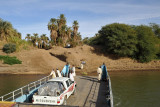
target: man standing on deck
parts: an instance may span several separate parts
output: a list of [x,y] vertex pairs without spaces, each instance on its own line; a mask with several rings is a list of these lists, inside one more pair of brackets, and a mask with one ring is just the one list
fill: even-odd
[[54,69],[53,68],[50,74],[51,76],[52,74],[52,78],[55,78],[56,76]]
[[58,68],[57,67],[57,71],[58,77],[62,77],[62,76]]
[[107,73],[107,68],[104,62],[103,63],[102,67],[101,65],[102,73],[102,80],[106,81],[107,80],[107,76],[108,72]]
[[101,80],[102,72],[101,66],[99,66],[97,70],[98,76],[98,80],[100,81]]
[[76,76],[75,70],[75,66],[73,64],[72,71],[74,76]]
[[62,70],[61,75],[62,73],[63,77],[68,77],[69,76],[69,72],[70,66],[68,62],[67,62],[63,69]]

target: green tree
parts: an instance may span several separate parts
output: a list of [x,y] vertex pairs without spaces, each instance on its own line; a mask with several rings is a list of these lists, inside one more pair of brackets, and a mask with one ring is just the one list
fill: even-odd
[[34,45],[35,47],[38,40],[38,38],[39,38],[37,33],[33,33],[33,36],[31,36],[31,42],[33,43],[33,47]]
[[66,34],[67,32],[68,39],[71,39],[71,35],[72,31],[71,27],[67,27],[66,30]]
[[147,26],[142,25],[137,27],[136,26],[137,37],[138,41],[137,48],[138,49],[136,53],[136,57],[135,58],[141,62],[148,62],[155,58],[156,53],[156,49],[155,45],[156,46],[154,37],[155,37],[154,33],[153,33],[151,28]]
[[58,32],[58,26],[57,19],[53,18],[51,18],[49,23],[48,24],[48,30],[50,30],[50,36],[51,40],[55,42],[56,45],[56,40],[58,36],[57,30]]
[[28,40],[26,41],[30,41],[31,39],[31,34],[26,34],[28,35],[24,38]]
[[46,46],[49,42],[49,38],[45,35],[47,34],[42,34],[41,37],[43,47],[46,48]]
[[117,54],[115,55],[122,56],[132,56],[136,50],[137,39],[136,38],[136,32],[128,25],[116,23],[108,25],[101,27],[103,28],[99,31],[100,37],[98,38],[102,38],[101,44],[104,45],[106,50],[110,53]]
[[65,24],[67,23],[66,18],[64,14],[59,14],[61,15],[57,18],[59,19],[51,18],[51,19],[49,23],[48,24],[48,30],[50,30],[50,33],[51,43],[57,45],[57,41],[58,43],[58,45],[62,45],[65,46],[67,42],[72,40],[74,37],[74,41],[76,42],[80,42],[76,40],[79,39],[80,35],[78,38],[78,31],[79,25],[78,27],[78,22],[76,21],[73,22],[73,26],[72,26],[74,30],[72,31],[71,27],[69,27]]
[[4,40],[8,41],[10,37],[15,36],[21,38],[21,33],[20,33],[15,29],[13,27],[11,23],[7,21],[2,21],[4,20],[0,19],[0,40]]
[[150,25],[152,29],[152,30],[155,34],[157,36],[160,38],[160,25],[159,25],[155,23],[150,23]]
[[7,40],[9,36],[10,37],[12,34],[11,33],[13,29],[12,26],[13,25],[9,22],[5,21],[4,22],[1,18],[0,23],[0,36],[1,40]]
[[65,18],[64,14],[60,14],[58,21],[57,19],[58,23],[58,29],[60,30],[62,27],[63,26],[67,25],[66,24],[66,16]]
[[75,20],[73,23],[73,27],[72,25],[73,29],[73,37],[75,41],[77,38],[77,34],[79,26],[78,22]]

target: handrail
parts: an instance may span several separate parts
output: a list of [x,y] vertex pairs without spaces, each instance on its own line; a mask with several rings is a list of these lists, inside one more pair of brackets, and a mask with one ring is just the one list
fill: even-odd
[[110,97],[110,101],[111,107],[113,107],[113,96],[112,89],[110,75],[109,78],[109,85]]
[[50,78],[51,79],[52,76],[50,75],[48,76],[47,76],[36,81],[30,83],[26,85],[11,92],[0,97],[0,101],[12,101],[19,97],[18,95],[22,95],[20,96],[25,95],[25,92],[28,91],[28,92],[33,90],[47,82]]
[[109,86],[109,97],[110,101],[109,99],[110,103],[110,107],[113,107],[113,97],[111,84],[110,76],[108,74]]

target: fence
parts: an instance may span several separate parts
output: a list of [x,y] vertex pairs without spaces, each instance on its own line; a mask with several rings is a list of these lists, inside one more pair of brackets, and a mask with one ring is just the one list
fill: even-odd
[[45,77],[40,79],[34,82],[30,83],[29,84],[22,87],[11,92],[0,97],[0,101],[13,101],[17,98],[19,98],[19,97],[27,94],[31,91],[42,85],[48,81],[48,80],[52,78],[52,76],[47,76]]

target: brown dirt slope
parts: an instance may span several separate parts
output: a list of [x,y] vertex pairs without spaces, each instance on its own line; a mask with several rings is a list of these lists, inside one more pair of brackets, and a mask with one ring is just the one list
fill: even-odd
[[[15,56],[21,60],[22,64],[11,65],[3,64],[0,61],[0,73],[4,73],[23,74],[41,74],[43,73],[48,74],[54,67],[54,69],[59,68],[61,71],[63,67],[68,61],[71,65],[75,64],[77,68],[78,67],[83,59],[86,63],[83,70],[76,69],[80,72],[88,72],[88,74],[94,74],[96,71],[97,67],[101,65],[104,61],[107,66],[109,72],[110,71],[116,71],[141,70],[159,70],[160,72],[160,61],[153,61],[149,63],[145,63],[143,64],[129,58],[121,58],[119,59],[114,56],[109,55],[105,54],[102,54],[99,47],[93,47],[85,45],[81,46],[77,46],[76,48],[71,48],[53,47],[53,48],[49,50],[39,49],[23,50],[23,51],[10,54],[10,56]],[[0,49],[0,55],[5,55],[7,54],[3,53]]]

